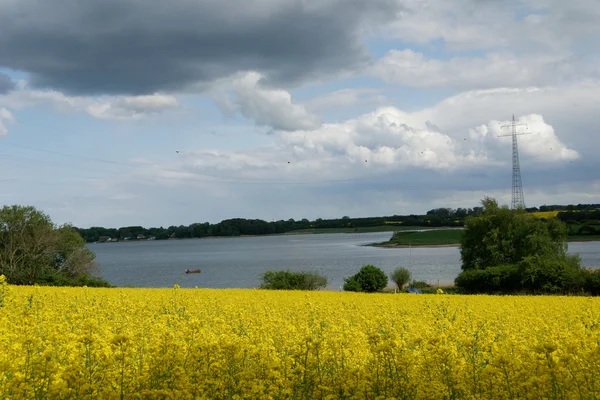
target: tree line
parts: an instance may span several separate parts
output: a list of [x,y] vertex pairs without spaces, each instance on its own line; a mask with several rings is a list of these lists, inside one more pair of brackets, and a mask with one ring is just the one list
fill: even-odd
[[143,240],[152,239],[159,240],[209,237],[214,236],[221,237],[251,235],[279,234],[304,230],[365,228],[383,226],[387,224],[396,224],[405,226],[426,227],[462,227],[465,216],[474,215],[481,211],[481,207],[474,208],[439,208],[430,210],[424,215],[398,215],[378,217],[352,218],[346,216],[336,219],[318,219],[311,221],[307,219],[296,220],[292,219],[273,221],[267,221],[259,219],[246,219],[242,218],[228,219],[215,224],[207,223],[194,223],[190,225],[145,228],[141,226],[132,226],[117,228],[94,227],[86,228],[75,228],[87,242],[95,242],[102,241],[108,238],[120,240]]
[[[249,219],[239,218],[229,219],[213,224],[207,222],[176,226],[147,228],[140,226],[130,226],[118,228],[93,227],[87,228],[75,228],[86,242],[95,242],[108,240],[130,241],[153,239],[157,240],[214,237],[225,237],[251,235],[281,234],[295,231],[327,229],[345,229],[377,227],[392,224],[402,226],[427,227],[462,227],[466,217],[479,215],[482,211],[482,207],[471,208],[434,208],[421,215],[398,215],[375,217],[351,218],[347,216],[335,219],[318,219],[311,221],[307,219],[296,220],[292,218],[287,220],[269,221],[258,219]],[[561,205],[545,206],[528,208],[527,212],[566,210],[558,214],[558,218],[562,221],[592,221],[600,219],[596,210],[600,208],[600,204],[580,204],[567,206]],[[588,234],[593,231],[587,227],[582,230],[578,226],[568,232],[572,234]]]

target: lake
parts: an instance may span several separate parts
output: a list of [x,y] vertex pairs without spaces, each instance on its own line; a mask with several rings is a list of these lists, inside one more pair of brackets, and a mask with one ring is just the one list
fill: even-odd
[[[392,232],[355,234],[317,234],[247,237],[131,242],[104,243],[88,244],[88,248],[96,253],[96,260],[100,269],[99,274],[112,284],[118,286],[147,287],[172,287],[175,283],[182,287],[223,288],[251,288],[259,286],[260,275],[267,270],[289,269],[293,271],[319,270],[330,279],[329,289],[340,290],[344,278],[355,274],[363,265],[370,264],[377,266],[388,274],[396,267],[403,266],[411,271],[414,279],[435,283],[452,282],[460,272],[460,255],[457,247],[422,248],[379,248],[360,246],[369,243],[388,241]],[[600,267],[600,242],[571,242],[568,252],[581,254],[583,266]],[[184,274],[185,269],[201,269],[201,274]]]

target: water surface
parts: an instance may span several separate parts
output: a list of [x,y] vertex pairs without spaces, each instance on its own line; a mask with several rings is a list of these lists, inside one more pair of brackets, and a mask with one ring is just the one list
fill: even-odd
[[[261,274],[268,270],[289,269],[293,271],[318,270],[325,274],[330,280],[329,288],[339,290],[344,278],[355,274],[363,265],[373,264],[389,274],[395,267],[404,266],[411,271],[414,279],[432,282],[451,282],[460,272],[460,255],[457,247],[422,248],[379,248],[360,246],[364,244],[389,240],[391,232],[376,233],[292,235],[133,242],[88,244],[89,248],[96,253],[96,261],[100,268],[100,274],[115,286],[152,287],[172,287],[175,283],[183,287],[226,288],[249,288],[258,287]],[[569,252],[581,254],[583,266],[600,266],[600,242],[574,242],[569,244]],[[187,268],[192,269],[201,268],[201,274],[184,274]]]

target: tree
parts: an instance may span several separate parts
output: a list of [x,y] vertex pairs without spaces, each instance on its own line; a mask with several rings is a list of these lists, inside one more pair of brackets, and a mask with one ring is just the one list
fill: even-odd
[[260,287],[263,289],[286,290],[318,290],[327,286],[328,281],[327,277],[316,271],[311,271],[293,272],[288,270],[276,271],[268,270],[261,277],[262,282]]
[[405,268],[401,267],[399,267],[394,270],[390,276],[391,280],[395,283],[396,283],[398,290],[401,290],[405,285],[409,283],[411,276],[410,272]]
[[455,280],[456,285],[467,291],[478,292],[504,292],[522,290],[537,292],[571,293],[583,290],[586,283],[586,272],[581,269],[579,256],[568,256],[566,242],[568,230],[566,224],[557,219],[540,220],[522,208],[513,211],[506,206],[499,207],[495,199],[486,198],[482,200],[483,210],[478,217],[468,217],[465,222],[465,227],[461,240],[462,273]]
[[388,278],[382,270],[372,265],[367,265],[362,267],[360,271],[355,275],[345,279],[344,290],[349,291],[372,292],[380,291],[385,288],[388,282]]
[[3,207],[0,211],[0,273],[5,275],[9,283],[31,285],[37,283],[57,282],[68,283],[87,279],[104,286],[109,285],[105,282],[93,278],[89,275],[95,270],[94,254],[85,247],[85,241],[73,227],[67,224],[60,226],[55,226],[47,215],[30,206],[22,206],[15,205]]
[[482,200],[483,210],[479,216],[471,216],[466,218],[460,249],[463,270],[482,269],[495,266],[515,264],[519,262],[525,257],[535,254],[546,257],[565,258],[567,251],[567,226],[556,219],[544,221],[538,219],[524,210],[512,210],[505,206],[500,207],[494,198],[486,198]]

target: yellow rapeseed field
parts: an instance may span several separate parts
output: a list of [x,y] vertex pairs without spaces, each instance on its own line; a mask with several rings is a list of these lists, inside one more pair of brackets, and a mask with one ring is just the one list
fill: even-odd
[[0,399],[117,399],[121,398],[222,399],[510,399],[591,399],[600,397],[600,299],[579,297],[504,297],[482,296],[336,293],[332,292],[282,292],[259,290],[161,289],[116,289],[17,287],[1,284],[0,289]]
[[557,216],[559,212],[560,211],[545,211],[543,212],[534,212],[531,214],[535,217],[540,218],[552,218]]

